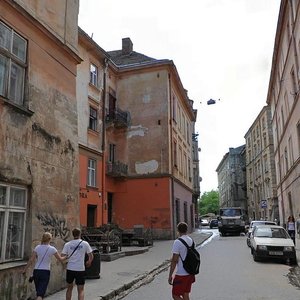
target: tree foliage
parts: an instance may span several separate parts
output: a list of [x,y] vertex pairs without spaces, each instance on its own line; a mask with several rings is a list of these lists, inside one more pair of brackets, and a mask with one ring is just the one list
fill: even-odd
[[204,192],[201,197],[199,203],[199,211],[200,215],[204,215],[208,213],[213,213],[217,215],[219,210],[219,194],[217,190],[212,190],[208,192]]

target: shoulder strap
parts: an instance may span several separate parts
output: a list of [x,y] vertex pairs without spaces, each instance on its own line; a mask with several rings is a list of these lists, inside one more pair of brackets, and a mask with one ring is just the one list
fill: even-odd
[[51,246],[48,246],[39,264],[37,268],[38,269],[43,261],[45,256],[48,251],[50,247]]
[[71,254],[68,258],[70,258],[72,256],[79,246],[83,241],[82,239],[75,248]]
[[178,238],[178,240],[182,242],[187,248],[193,248],[194,246],[194,240],[191,246],[188,245],[182,238]]

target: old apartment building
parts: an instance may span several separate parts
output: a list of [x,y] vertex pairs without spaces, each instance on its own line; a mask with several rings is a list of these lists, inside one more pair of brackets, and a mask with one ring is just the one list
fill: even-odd
[[[42,234],[45,230],[53,232],[54,244],[59,250],[70,235],[70,230],[79,224],[78,179],[78,154],[76,88],[76,69],[81,60],[77,54],[78,25],[77,20],[79,6],[78,1],[41,1],[1,0],[0,5],[0,173],[0,299],[7,300],[28,299],[32,293],[28,282],[20,272],[26,263],[33,247],[39,243]],[[61,265],[53,265],[51,280],[48,288],[50,292],[61,287],[64,283]]]
[[274,137],[274,145],[275,163],[277,183],[276,187],[279,207],[280,223],[285,224],[289,215],[299,216],[300,210],[300,202],[299,200],[300,188],[300,103],[299,99],[300,93],[300,84],[299,86],[300,75],[300,8],[298,0],[291,1],[283,0],[281,2],[277,28],[274,47],[273,58],[270,78],[267,98],[267,102],[271,109],[272,126]]
[[197,201],[200,193],[199,176],[198,142],[194,131],[196,115],[193,105],[182,85],[174,63],[169,60],[157,60],[133,51],[132,41],[126,37],[122,42],[122,49],[107,53],[88,36],[83,30],[79,29],[79,52],[83,62],[78,66],[77,87],[80,185],[80,225],[90,227],[111,223],[116,224],[123,229],[129,229],[137,225],[141,225],[152,230],[155,238],[169,238],[176,234],[176,223],[183,219],[189,224],[190,230],[194,229],[197,212]]
[[193,101],[188,98],[187,91],[183,88],[180,78],[173,61],[167,59],[161,60],[155,59],[134,51],[132,41],[126,37],[122,41],[122,49],[108,52],[112,61],[112,65],[108,75],[109,80],[108,93],[108,111],[106,128],[107,158],[110,168],[119,172],[108,172],[106,182],[108,201],[109,220],[123,228],[132,228],[136,223],[152,229],[154,236],[162,238],[170,238],[176,234],[176,225],[179,220],[188,222],[190,231],[194,228],[195,212],[195,201],[193,197],[194,179],[199,181],[199,177],[193,179],[193,170],[192,139],[194,124],[196,120],[196,112],[193,108]]
[[79,163],[80,185],[79,189],[80,205],[80,223],[82,226],[95,227],[107,223],[107,208],[105,183],[106,167],[104,155],[105,151],[105,123],[106,113],[105,109],[106,85],[106,77],[108,61],[108,54],[86,34],[83,30],[79,28],[78,33],[78,48],[79,54],[83,61],[78,67],[77,72],[77,97],[78,119],[79,157]]
[[271,125],[271,113],[270,106],[264,106],[255,120],[245,135],[246,145],[246,164],[248,215],[251,220],[279,220],[278,201],[276,191],[276,176],[274,158],[274,150],[273,137]]
[[245,151],[245,144],[236,148],[229,148],[229,152],[226,153],[219,164],[216,170],[218,176],[218,180],[219,196],[220,207],[241,207],[247,210],[246,187],[246,174]]

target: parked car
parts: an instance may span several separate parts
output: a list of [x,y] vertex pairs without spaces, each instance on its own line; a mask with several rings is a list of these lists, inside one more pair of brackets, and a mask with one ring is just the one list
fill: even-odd
[[209,222],[209,226],[212,230],[212,228],[218,228],[218,220],[216,219],[211,219],[210,224]]
[[259,225],[254,227],[253,231],[250,237],[250,241],[251,253],[253,256],[254,261],[266,258],[279,259],[291,264],[297,264],[296,252],[294,244],[288,233],[282,226],[272,225]]
[[201,219],[201,226],[208,226],[209,224],[209,223],[208,219]]
[[248,246],[250,247],[250,239],[251,231],[252,233],[254,227],[258,225],[276,225],[276,223],[271,221],[266,221],[258,220],[256,221],[251,221],[248,231],[246,235],[247,240],[246,241]]

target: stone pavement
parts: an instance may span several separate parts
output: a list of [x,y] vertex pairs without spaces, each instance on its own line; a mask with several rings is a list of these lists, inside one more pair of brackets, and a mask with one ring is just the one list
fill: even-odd
[[[101,261],[100,279],[90,279],[86,280],[85,289],[85,300],[99,300],[120,299],[131,291],[146,283],[151,281],[153,277],[164,270],[169,267],[169,260],[171,256],[171,251],[173,240],[166,240],[162,241],[154,241],[154,245],[145,252],[141,254],[130,256],[126,256],[110,262]],[[209,238],[213,233],[201,232],[198,230],[191,234],[192,237],[197,245],[199,245]],[[65,300],[65,290],[63,290],[44,298],[47,300]],[[72,299],[77,299],[77,290],[74,286]],[[131,251],[127,248],[131,248],[132,251],[136,251],[138,247],[124,247],[123,250]]]

